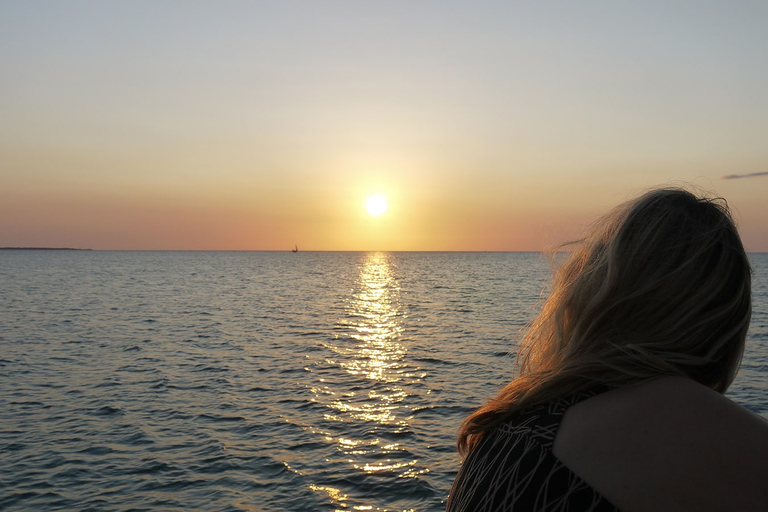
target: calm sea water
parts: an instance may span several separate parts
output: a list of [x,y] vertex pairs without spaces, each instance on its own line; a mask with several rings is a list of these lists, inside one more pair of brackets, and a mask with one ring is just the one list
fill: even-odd
[[[333,253],[0,251],[0,510],[83,510],[442,510],[460,460],[455,450],[455,432],[462,418],[511,377],[514,333],[532,316],[550,275],[546,261],[534,253]],[[743,368],[729,395],[736,401],[768,418],[768,255],[751,255],[756,271],[753,321]]]

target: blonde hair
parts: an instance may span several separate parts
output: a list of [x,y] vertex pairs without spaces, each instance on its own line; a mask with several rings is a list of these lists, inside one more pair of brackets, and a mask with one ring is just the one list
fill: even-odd
[[479,441],[484,434],[523,409],[598,385],[617,387],[646,381],[664,375],[682,375],[724,393],[738,372],[751,315],[751,269],[745,251],[724,199],[700,198],[684,189],[656,189],[620,206],[597,222],[554,276],[551,292],[540,313],[524,334],[517,357],[519,376],[462,423],[458,439],[459,452],[466,455]]

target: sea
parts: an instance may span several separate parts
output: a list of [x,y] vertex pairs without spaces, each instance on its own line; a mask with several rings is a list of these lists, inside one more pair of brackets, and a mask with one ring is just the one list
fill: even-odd
[[[238,252],[171,252],[0,250],[0,510],[441,511],[461,461],[455,448],[457,428],[465,416],[514,376],[513,356],[520,329],[536,314],[551,277],[550,257],[534,253]],[[742,369],[727,396],[768,419],[768,254],[750,254],[754,269],[754,312]]]

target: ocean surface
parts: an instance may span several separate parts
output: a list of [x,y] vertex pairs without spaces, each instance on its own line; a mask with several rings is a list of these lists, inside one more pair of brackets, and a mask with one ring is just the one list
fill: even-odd
[[[534,314],[550,277],[548,260],[536,253],[365,253],[0,251],[0,510],[301,510],[442,511],[460,460],[455,449],[455,434],[461,419],[511,377],[515,334]],[[768,418],[768,254],[752,254],[755,270],[753,319],[742,369],[728,396]]]

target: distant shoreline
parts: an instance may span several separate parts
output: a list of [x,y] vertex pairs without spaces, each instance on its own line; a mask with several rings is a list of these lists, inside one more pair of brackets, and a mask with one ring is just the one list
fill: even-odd
[[79,251],[90,251],[93,249],[69,248],[65,248],[43,247],[0,247],[0,250],[56,250]]

